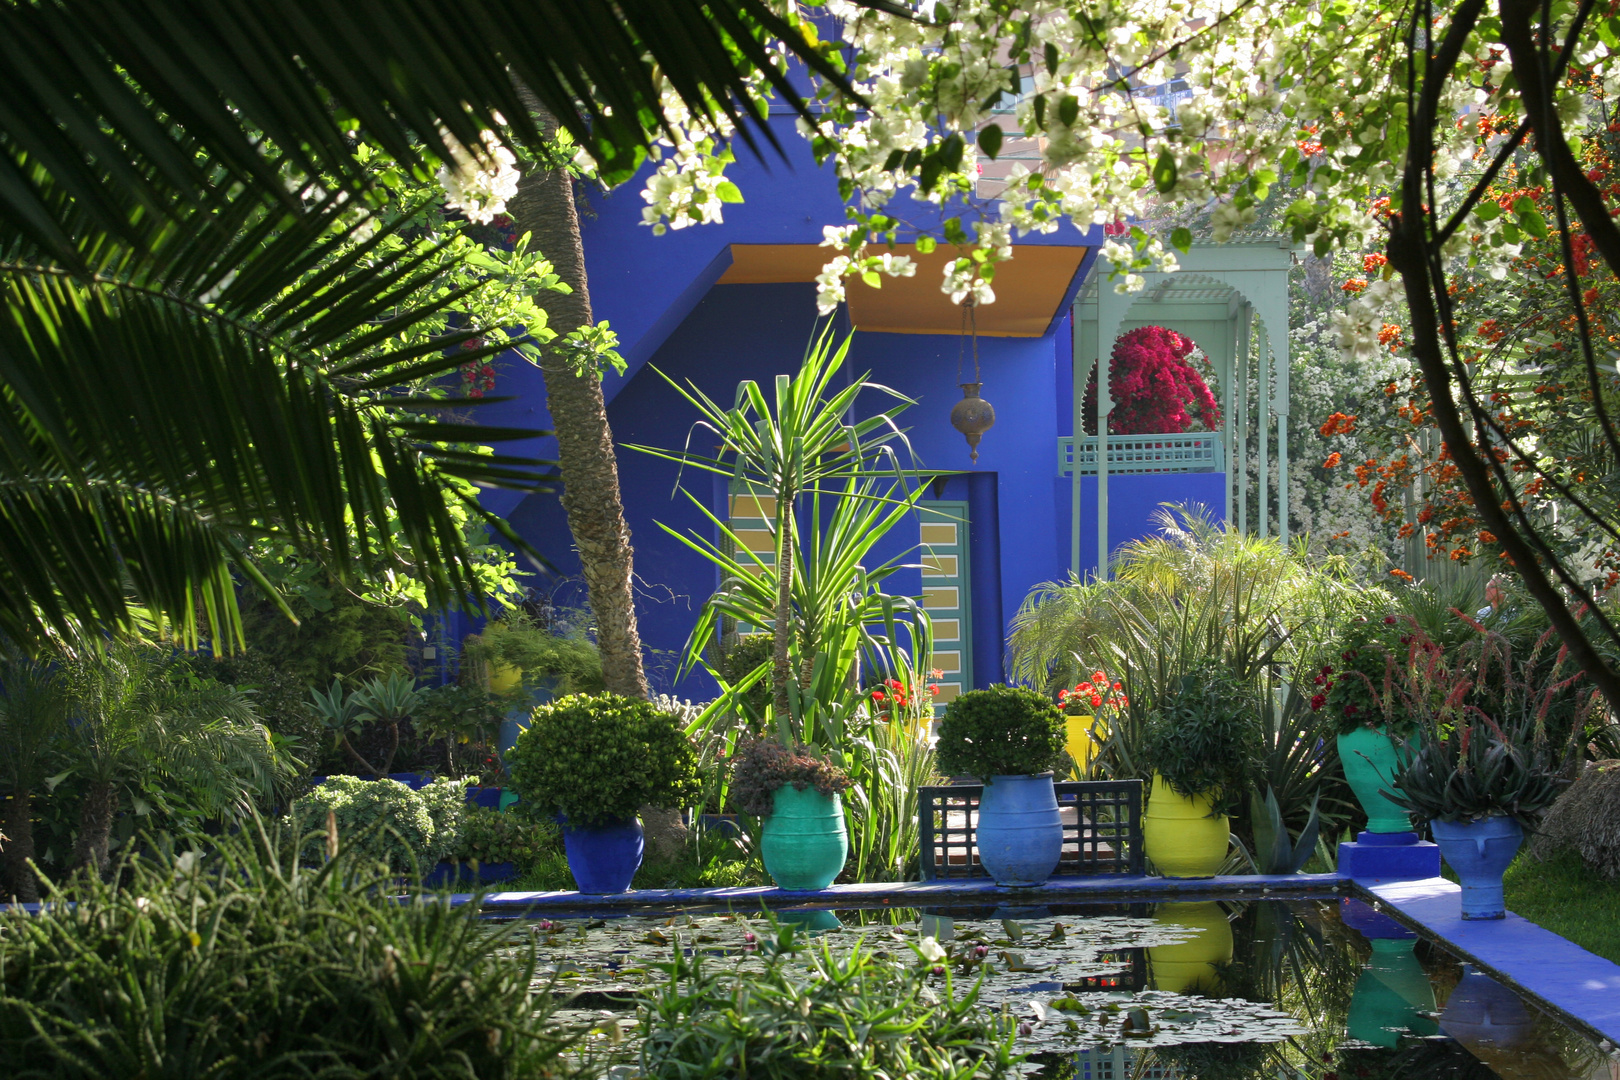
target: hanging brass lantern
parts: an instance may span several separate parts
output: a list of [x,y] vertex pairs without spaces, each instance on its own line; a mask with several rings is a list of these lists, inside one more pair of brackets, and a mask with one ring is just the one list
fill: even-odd
[[979,396],[981,382],[960,383],[964,398],[953,406],[950,416],[951,425],[964,435],[971,452],[971,461],[977,463],[977,448],[983,433],[995,425],[995,411],[991,404]]
[[[977,449],[981,436],[995,424],[995,412],[992,405],[980,397],[981,381],[976,329],[976,300],[971,292],[961,301],[962,317],[962,343],[972,341],[973,381],[959,383],[964,398],[953,406],[950,416],[951,425],[964,435],[969,446],[971,461],[976,464],[978,456]],[[959,349],[958,374],[960,379],[963,359]]]

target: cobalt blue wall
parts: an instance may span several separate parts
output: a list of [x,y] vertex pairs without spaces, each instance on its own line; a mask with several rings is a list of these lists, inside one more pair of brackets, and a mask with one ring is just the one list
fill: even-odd
[[[1124,543],[1157,532],[1154,517],[1166,504],[1197,503],[1208,509],[1215,520],[1220,520],[1223,510],[1226,473],[1208,472],[1109,476],[1109,547],[1112,554]],[[1084,578],[1094,573],[1097,563],[1096,476],[1082,476],[1081,571]],[[1059,576],[1066,577],[1071,545],[1072,480],[1067,476],[1053,480],[1053,497],[1061,519],[1057,534],[1056,554],[1063,569]]]

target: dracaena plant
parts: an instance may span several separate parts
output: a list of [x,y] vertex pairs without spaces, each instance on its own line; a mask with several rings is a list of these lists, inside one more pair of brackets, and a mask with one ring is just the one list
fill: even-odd
[[[1583,672],[1567,670],[1567,648],[1560,647],[1550,663],[1543,662],[1551,637],[1550,629],[1537,640],[1526,657],[1516,657],[1510,640],[1457,611],[1478,635],[1454,650],[1445,650],[1413,623],[1401,639],[1406,655],[1396,657],[1383,707],[1390,713],[1402,709],[1417,730],[1415,739],[1407,740],[1408,764],[1393,778],[1397,791],[1385,793],[1422,820],[1472,821],[1494,816],[1510,817],[1533,828],[1568,781],[1568,766],[1580,752],[1581,734],[1600,696],[1581,685]],[[1573,716],[1568,731],[1556,731],[1548,716]]]

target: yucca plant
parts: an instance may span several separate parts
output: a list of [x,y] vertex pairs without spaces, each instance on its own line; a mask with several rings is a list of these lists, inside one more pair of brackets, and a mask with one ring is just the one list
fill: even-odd
[[[862,376],[837,389],[833,381],[842,369],[853,335],[835,345],[830,322],[810,346],[796,375],[777,375],[771,400],[753,379],[739,383],[733,405],[726,409],[695,386],[664,377],[701,415],[693,430],[720,442],[715,454],[681,451],[636,445],[631,448],[732,480],[747,492],[775,500],[771,520],[775,541],[774,562],[764,583],[756,580],[767,567],[710,514],[727,547],[673,533],[719,566],[726,579],[694,637],[697,656],[717,633],[722,616],[770,627],[773,635],[772,674],[775,714],[784,742],[805,741],[803,726],[793,721],[793,687],[809,691],[820,655],[841,658],[822,670],[832,684],[856,652],[866,625],[884,618],[891,630],[896,602],[874,591],[873,573],[860,566],[872,543],[907,514],[918,495],[902,471],[896,446],[909,453],[909,443],[894,419],[913,401]],[[855,422],[846,420],[863,391],[880,392],[899,404]],[[821,499],[835,498],[833,514],[823,528]],[[811,520],[800,537],[801,499]],[[879,486],[877,479],[886,475],[892,486]],[[885,563],[883,576],[899,567]]]

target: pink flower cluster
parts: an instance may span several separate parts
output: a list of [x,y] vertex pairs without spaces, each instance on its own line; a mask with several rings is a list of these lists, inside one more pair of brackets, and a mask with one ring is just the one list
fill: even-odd
[[[1172,330],[1157,326],[1146,326],[1124,333],[1115,343],[1110,362],[1110,395],[1114,402],[1108,427],[1111,434],[1181,433],[1187,430],[1195,416],[1207,430],[1218,430],[1221,418],[1220,410],[1203,377],[1185,360],[1194,347],[1192,341]],[[1087,418],[1086,431],[1095,434],[1097,388],[1095,374],[1086,390],[1083,415]]]

